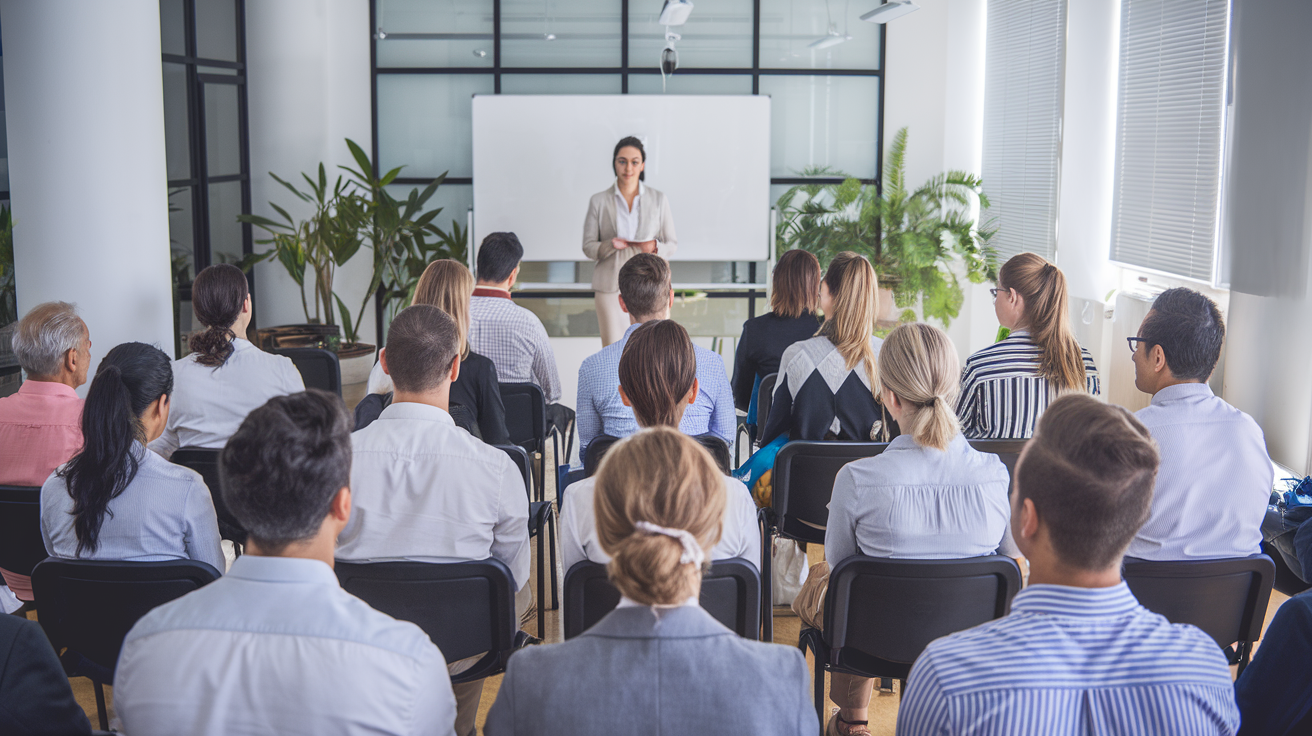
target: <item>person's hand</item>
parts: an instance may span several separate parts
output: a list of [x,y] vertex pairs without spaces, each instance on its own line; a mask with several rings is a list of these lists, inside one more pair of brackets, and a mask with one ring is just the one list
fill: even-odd
[[613,238],[612,243],[613,247],[618,250],[621,249],[626,249],[629,245],[628,241],[620,238]]
[[651,240],[649,241],[645,241],[637,244],[643,253],[655,253],[657,249],[657,240]]

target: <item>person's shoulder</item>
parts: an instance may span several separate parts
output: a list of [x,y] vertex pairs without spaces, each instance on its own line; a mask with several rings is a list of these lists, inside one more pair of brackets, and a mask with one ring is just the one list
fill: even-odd
[[694,344],[694,351],[699,364],[705,363],[708,366],[720,369],[718,374],[713,374],[724,378],[727,383],[727,377],[724,376],[723,365],[723,359],[718,353],[703,347]]

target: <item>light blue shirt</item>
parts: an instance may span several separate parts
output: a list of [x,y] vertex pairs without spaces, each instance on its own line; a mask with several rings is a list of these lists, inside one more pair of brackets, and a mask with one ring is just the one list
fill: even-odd
[[412,623],[397,621],[342,590],[331,567],[317,560],[244,555],[236,560],[227,576],[145,615],[125,638],[114,682],[114,703],[126,733],[141,736],[268,734],[453,735],[456,704],[443,656],[424,632]]
[[135,442],[132,450],[139,463],[137,473],[121,494],[110,500],[100,528],[97,550],[77,555],[78,541],[74,527],[73,504],[65,479],[53,472],[41,489],[41,527],[46,550],[51,556],[70,559],[145,561],[192,559],[208,563],[223,573],[225,565],[212,497],[200,475],[191,469],[173,464]]
[[944,451],[921,446],[910,435],[900,435],[879,455],[848,463],[837,474],[829,506],[830,512],[825,538],[825,557],[832,565],[858,554],[884,558],[923,559],[954,559],[989,555],[999,551],[1014,556],[1018,555],[1010,536],[1009,474],[997,455],[976,451],[959,433]]
[[1126,584],[1095,590],[1039,583],[1015,596],[1009,616],[933,641],[913,665],[897,718],[898,736],[1014,734],[1053,736],[1118,736],[1123,734],[1189,736],[1234,734],[1240,722],[1228,665],[1219,647],[1210,637],[1191,625],[1172,623],[1140,606]]
[[[588,444],[600,433],[620,438],[636,433],[639,428],[631,408],[624,406],[619,394],[618,367],[623,350],[629,337],[639,325],[630,325],[621,339],[584,360],[579,371],[576,423],[580,445],[579,457],[583,457]],[[736,423],[736,414],[731,390],[722,360],[718,354],[698,346],[694,346],[697,364],[696,371],[699,389],[695,402],[685,410],[679,429],[690,436],[713,433],[732,447]]]
[[1149,518],[1127,550],[1127,556],[1153,560],[1214,559],[1258,555],[1262,538],[1261,527],[1275,478],[1261,429],[1253,419],[1215,395],[1205,383],[1184,383],[1161,389],[1153,397],[1150,405],[1136,413],[1158,443],[1160,459]]

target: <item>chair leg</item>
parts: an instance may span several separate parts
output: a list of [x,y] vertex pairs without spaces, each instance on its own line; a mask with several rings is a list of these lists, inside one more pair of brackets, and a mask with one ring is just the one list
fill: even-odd
[[552,601],[551,610],[559,610],[556,552],[557,547],[556,534],[556,516],[553,509],[547,516],[549,539],[550,570]]
[[773,615],[772,592],[772,552],[771,548],[772,536],[767,528],[763,528],[762,535],[762,557],[761,564],[762,586],[762,640],[768,643],[773,643]]
[[1251,649],[1252,646],[1250,642],[1238,642],[1238,656],[1236,677],[1243,674],[1250,661]]
[[819,651],[816,650],[814,660],[814,691],[813,695],[816,712],[820,727],[821,736],[823,736],[826,723],[824,710],[825,698],[825,678],[826,674],[825,661],[821,656]]
[[538,638],[545,640],[544,601],[544,590],[545,586],[544,575],[544,537],[543,530],[539,528],[537,536],[537,618]]
[[98,681],[93,680],[94,688],[96,699],[99,723],[100,730],[107,731],[109,728],[105,698],[102,684]]

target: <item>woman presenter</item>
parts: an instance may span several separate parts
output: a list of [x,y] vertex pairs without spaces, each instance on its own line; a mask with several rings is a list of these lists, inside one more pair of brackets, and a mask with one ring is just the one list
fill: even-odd
[[612,160],[616,183],[591,197],[583,230],[583,252],[596,263],[592,281],[603,347],[621,339],[629,325],[629,315],[620,307],[618,277],[622,265],[637,252],[654,253],[668,260],[677,248],[677,239],[668,200],[662,192],[645,186],[642,182],[645,165],[645,152],[641,141],[635,137],[625,137],[616,144]]

